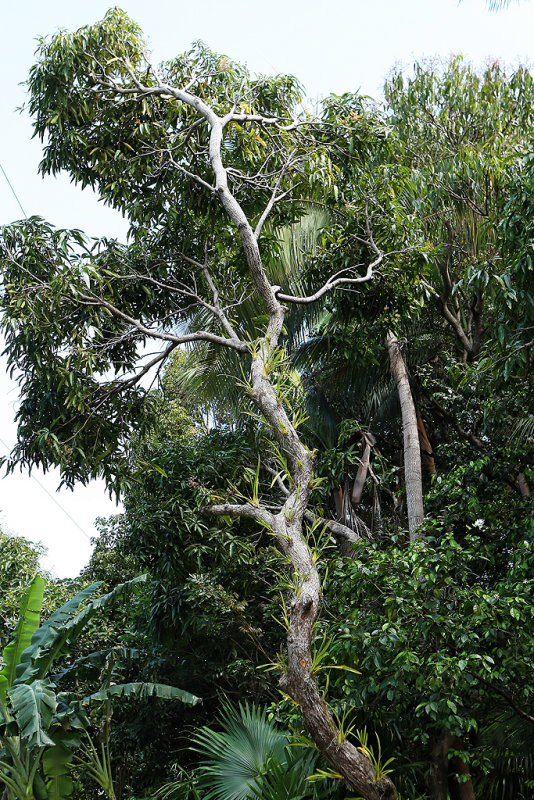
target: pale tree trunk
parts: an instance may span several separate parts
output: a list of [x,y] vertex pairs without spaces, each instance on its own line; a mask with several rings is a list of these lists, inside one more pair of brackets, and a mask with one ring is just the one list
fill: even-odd
[[374,437],[369,431],[363,434],[364,451],[362,457],[353,486],[351,496],[351,503],[355,506],[359,504],[360,502],[364,486],[369,470],[371,448],[377,443]]
[[303,523],[310,492],[310,484],[313,477],[313,457],[300,440],[275,392],[267,373],[264,355],[258,354],[253,360],[251,373],[252,383],[251,396],[270,425],[274,436],[287,454],[294,487],[280,513],[271,516],[270,525],[277,536],[281,547],[288,557],[298,581],[290,606],[288,640],[288,668],[281,687],[298,703],[303,720],[316,745],[334,767],[345,779],[350,787],[368,800],[394,800],[397,791],[387,776],[375,781],[371,764],[358,748],[342,736],[318,688],[313,671],[312,644],[321,595],[320,580],[312,554],[303,537]]
[[410,387],[405,363],[397,337],[390,331],[387,340],[391,370],[396,382],[400,401],[403,431],[405,480],[408,520],[408,526],[411,540],[418,538],[417,528],[424,519],[420,447],[416,412]]
[[298,705],[305,725],[318,748],[353,791],[367,800],[395,800],[397,795],[394,785],[386,775],[376,780],[373,768],[367,756],[348,740],[339,729],[318,687],[313,667],[312,645],[314,638],[314,627],[321,600],[320,580],[314,557],[303,535],[303,522],[306,517],[314,466],[312,454],[302,443],[273,387],[269,373],[269,358],[280,334],[273,316],[269,339],[265,338],[252,357],[250,396],[270,426],[273,437],[285,453],[293,486],[279,512],[274,513],[258,504],[248,502],[242,505],[228,503],[207,508],[206,513],[258,519],[275,534],[280,548],[287,558],[291,568],[294,587],[291,597],[287,640],[288,668],[281,681],[281,687]]
[[[287,308],[279,300],[292,301],[291,297],[274,293],[264,270],[257,237],[241,207],[229,189],[226,172],[221,161],[222,121],[209,110],[206,115],[212,127],[210,142],[210,159],[216,178],[215,192],[239,232],[251,276],[258,294],[264,302],[269,315],[269,322],[265,334],[256,341],[252,357],[249,394],[269,425],[273,437],[286,456],[292,487],[279,512],[273,513],[259,504],[247,503],[243,505],[225,504],[207,509],[210,513],[257,518],[275,534],[280,548],[288,560],[295,585],[291,598],[287,641],[288,667],[282,682],[283,688],[299,706],[303,721],[316,745],[353,791],[368,800],[395,800],[398,794],[392,782],[386,775],[376,781],[371,761],[356,746],[343,737],[317,685],[313,669],[312,647],[315,623],[321,600],[321,586],[315,560],[303,534],[303,526],[310,494],[314,467],[312,454],[302,443],[270,379],[271,360],[277,349]],[[328,290],[323,288],[305,301],[314,301]],[[366,273],[372,277],[372,265]]]

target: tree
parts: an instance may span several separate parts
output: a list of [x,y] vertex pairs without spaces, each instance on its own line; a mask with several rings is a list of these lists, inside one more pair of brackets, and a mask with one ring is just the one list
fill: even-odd
[[404,452],[405,467],[408,523],[411,538],[417,538],[416,529],[424,519],[421,467],[420,444],[416,413],[408,378],[405,363],[397,337],[391,331],[388,335],[388,348],[391,366],[398,388],[403,426]]
[[[272,533],[286,559],[294,586],[288,607],[288,667],[283,686],[299,705],[305,723],[319,748],[353,788],[370,800],[396,796],[388,776],[376,780],[367,755],[342,736],[316,684],[311,650],[321,591],[316,559],[304,535],[307,507],[314,484],[314,454],[304,445],[283,395],[284,359],[280,341],[288,308],[313,303],[339,287],[356,287],[372,280],[388,258],[371,233],[368,218],[360,220],[358,260],[328,274],[322,284],[306,296],[286,294],[269,280],[269,265],[277,253],[264,223],[279,225],[299,217],[300,203],[320,185],[321,191],[336,188],[329,152],[310,117],[297,114],[300,87],[290,78],[253,78],[242,68],[200,46],[158,70],[148,60],[138,28],[117,9],[94,26],[41,43],[39,57],[29,81],[36,133],[47,140],[42,172],[69,171],[74,180],[97,189],[103,199],[125,213],[132,222],[130,246],[103,241],[89,247],[79,232],[55,231],[38,219],[3,229],[2,261],[5,292],[3,324],[11,366],[20,368],[23,399],[18,416],[20,436],[11,463],[59,464],[66,484],[102,474],[117,491],[128,460],[127,437],[131,426],[143,427],[147,420],[140,380],[162,365],[176,347],[190,342],[210,342],[239,353],[250,372],[245,389],[266,422],[290,492],[276,508],[266,507],[257,494],[241,503],[208,503],[205,515],[253,519]],[[264,310],[253,341],[244,339],[232,318],[232,307],[251,291],[260,299]],[[206,322],[186,332],[179,331],[191,303],[202,310]],[[165,348],[154,356],[140,360],[139,345],[154,341]]]
[[[126,519],[111,525],[112,537],[155,571],[151,618],[165,629],[188,616],[200,663],[211,645],[202,630],[234,624],[242,597],[256,594],[257,568],[271,569],[273,558],[264,543],[276,542],[286,574],[281,618],[287,630],[287,661],[281,687],[297,703],[313,739],[348,785],[369,799],[395,797],[395,788],[373,759],[366,731],[357,748],[346,721],[348,698],[357,697],[378,742],[400,741],[402,758],[432,765],[432,797],[473,792],[470,767],[489,768],[473,732],[492,724],[495,713],[512,713],[529,722],[532,695],[527,596],[531,567],[528,498],[531,452],[527,426],[511,436],[518,414],[530,416],[529,373],[529,234],[522,238],[521,218],[525,202],[521,160],[533,130],[530,73],[521,69],[509,77],[495,64],[480,75],[456,58],[443,72],[417,66],[410,79],[396,74],[387,86],[385,110],[351,94],[326,99],[320,120],[299,110],[300,88],[292,78],[258,78],[201,45],[157,70],[149,61],[136,26],[116,10],[96,25],[43,42],[29,84],[37,134],[46,139],[43,172],[65,171],[128,216],[131,227],[127,246],[110,241],[87,242],[79,232],[57,231],[38,218],[8,226],[2,231],[3,321],[10,364],[22,374],[18,442],[9,464],[59,464],[66,484],[100,475],[126,499]],[[414,416],[424,415],[439,475],[425,478],[425,540],[407,543],[398,506],[403,445],[398,406],[386,414],[387,335],[408,340],[404,364],[393,355],[404,397],[413,399],[411,452],[416,456]],[[178,352],[185,345],[224,353],[216,365],[229,373],[252,422],[230,421],[234,406],[221,401],[202,420],[211,431],[188,433],[200,416],[194,400],[183,414],[170,393],[146,390],[166,366],[169,386],[181,368]],[[282,238],[319,203],[328,216],[312,251],[293,277],[281,266]],[[354,515],[328,513],[341,488],[350,487],[353,507],[371,506],[364,489],[366,475],[373,475],[372,513],[381,523],[360,528],[373,540],[358,543]],[[332,559],[325,591],[322,552],[331,532],[348,540],[351,559]],[[102,547],[100,569],[115,574],[134,565],[117,563]],[[304,422],[305,407],[329,414],[331,427]],[[295,374],[286,344],[300,340],[300,375]],[[326,652],[343,677],[323,677]],[[410,528],[422,518],[421,480],[417,477],[417,505]],[[241,579],[230,573],[238,561],[254,565]],[[233,645],[223,640],[213,658],[218,664]],[[196,586],[190,565],[206,568]],[[317,616],[323,591],[328,599],[323,617]],[[226,572],[229,586],[211,580]],[[515,346],[504,343],[512,330]]]

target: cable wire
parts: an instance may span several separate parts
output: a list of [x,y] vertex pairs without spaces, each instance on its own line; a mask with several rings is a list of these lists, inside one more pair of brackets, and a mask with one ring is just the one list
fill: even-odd
[[0,162],[0,168],[19,206],[25,218],[28,219],[27,215],[16,192],[7,175],[2,164]]
[[[87,533],[80,525],[48,490],[39,480],[34,474],[30,473],[29,477],[31,477],[46,494],[58,507],[81,532],[90,542],[92,538]],[[6,443],[0,437],[0,442],[8,453],[10,453],[10,449]]]
[[[34,474],[30,473],[30,476],[46,494],[67,517],[80,531],[90,542],[92,537],[90,537],[87,533],[80,525],[39,480]],[[3,166],[0,161],[0,169],[4,176],[22,212],[25,218],[29,219],[14,188]],[[10,449],[4,441],[0,437],[0,442],[6,450],[9,455]]]

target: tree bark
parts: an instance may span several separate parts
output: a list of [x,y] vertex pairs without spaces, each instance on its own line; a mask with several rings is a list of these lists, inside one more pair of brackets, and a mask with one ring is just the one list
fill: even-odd
[[371,446],[370,442],[365,438],[364,440],[365,444],[364,451],[353,486],[351,496],[351,503],[355,505],[359,504],[369,469]]
[[[284,688],[300,707],[303,720],[317,746],[352,789],[368,800],[396,800],[397,794],[394,785],[386,775],[376,781],[372,764],[365,754],[347,740],[337,726],[318,688],[313,667],[312,648],[314,629],[321,598],[320,580],[314,557],[303,534],[303,524],[310,495],[314,470],[313,455],[302,443],[271,380],[272,357],[276,352],[287,309],[279,300],[310,303],[337,286],[341,282],[360,283],[371,279],[375,267],[384,257],[370,239],[377,256],[361,278],[333,278],[320,290],[308,298],[278,297],[265,272],[258,242],[260,222],[255,232],[229,185],[227,172],[222,159],[222,141],[225,126],[237,117],[235,110],[221,118],[202,99],[162,83],[157,89],[157,93],[175,98],[195,108],[210,126],[209,157],[215,179],[215,187],[202,182],[217,197],[238,232],[255,290],[264,303],[269,316],[265,333],[256,340],[252,352],[249,393],[251,398],[265,418],[274,439],[285,454],[292,481],[292,487],[280,511],[275,515],[255,501],[238,506],[227,505],[212,507],[210,512],[255,517],[271,529],[288,561],[294,586],[291,598],[287,644],[288,654],[288,670],[283,682]],[[269,203],[260,220],[264,221],[269,208]],[[276,200],[276,186],[270,204]],[[139,92],[145,88],[137,82]]]
[[421,460],[417,419],[405,363],[397,337],[391,331],[387,337],[388,350],[391,370],[396,382],[400,401],[403,431],[405,480],[408,520],[408,526],[411,540],[418,538],[417,529],[424,518],[421,465]]
[[[474,789],[471,778],[466,781],[459,782],[453,778],[449,780],[450,786],[450,794],[451,800],[476,800]],[[453,758],[452,764],[454,772],[461,776],[470,775],[470,770],[469,765],[460,758]]]
[[470,777],[467,781],[459,782],[451,772],[462,777],[470,774],[469,765],[459,757],[449,758],[451,748],[459,750],[463,749],[463,744],[458,737],[444,730],[441,735],[436,739],[431,754],[429,784],[429,800],[475,800],[474,788]]
[[516,479],[516,484],[522,498],[527,500],[531,498],[531,493],[529,485],[524,472],[518,471]]
[[271,516],[270,525],[278,540],[280,547],[290,561],[296,583],[291,600],[287,641],[288,661],[287,673],[281,681],[282,688],[298,703],[304,723],[318,748],[353,790],[368,800],[395,800],[397,793],[391,780],[385,776],[376,781],[370,760],[341,733],[319,691],[314,674],[312,648],[314,629],[321,598],[320,580],[313,556],[303,536],[303,522],[310,493],[310,486],[313,475],[313,458],[309,450],[302,444],[275,391],[268,374],[268,358],[269,346],[266,340],[253,357],[251,369],[252,398],[269,424],[275,438],[286,453],[294,487],[279,513]]
[[432,447],[428,438],[422,417],[417,413],[417,424],[419,436],[420,447],[422,455],[422,460],[431,476],[436,474],[436,469]]
[[336,487],[333,491],[334,502],[335,506],[336,514],[336,519],[341,522],[344,522],[343,515],[343,491],[342,487]]
[[453,737],[448,732],[444,731],[435,741],[431,753],[429,783],[429,796],[430,800],[448,800],[448,765],[449,761],[448,756],[453,741]]
[[[453,774],[449,776],[449,788],[451,800],[475,800],[474,788],[470,776],[470,767],[461,757],[457,756],[450,761],[451,770]],[[452,745],[456,750],[461,750],[465,749],[464,744],[457,736],[453,736]],[[469,776],[468,780],[459,781],[455,778],[455,774],[460,777]]]

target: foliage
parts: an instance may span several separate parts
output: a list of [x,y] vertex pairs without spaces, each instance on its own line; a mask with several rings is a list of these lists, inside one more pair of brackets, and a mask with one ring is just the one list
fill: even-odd
[[[85,577],[103,579],[110,593],[96,601],[89,585],[38,629],[18,662],[17,645],[5,655],[5,694],[12,706],[4,740],[17,737],[36,755],[36,775],[55,751],[57,792],[70,793],[68,743],[52,742],[60,727],[50,666],[79,637],[98,608],[110,606],[139,569],[150,571],[146,592],[128,616],[129,629],[121,639],[115,623],[90,637],[104,640],[96,653],[63,667],[61,681],[90,682],[100,669],[103,687],[61,699],[73,714],[84,699],[108,705],[116,695],[119,723],[115,741],[105,712],[97,720],[104,747],[86,743],[86,768],[109,798],[115,790],[110,750],[118,741],[125,761],[140,751],[137,788],[160,781],[195,723],[195,751],[186,753],[184,779],[162,793],[199,797],[318,797],[317,783],[307,781],[315,757],[298,749],[253,705],[278,696],[271,672],[257,668],[276,661],[287,683],[295,660],[284,662],[276,616],[287,629],[306,618],[303,585],[322,580],[324,614],[308,628],[315,645],[306,671],[307,687],[319,683],[318,707],[324,712],[327,688],[334,741],[365,760],[374,790],[393,766],[404,794],[435,792],[435,775],[457,795],[463,783],[503,799],[527,790],[532,764],[524,753],[533,715],[532,594],[532,291],[533,76],[523,67],[509,73],[496,62],[479,71],[458,57],[443,65],[418,63],[410,74],[392,73],[381,105],[353,93],[328,97],[315,119],[300,108],[302,89],[290,76],[260,77],[197,42],[189,52],[158,67],[151,65],[138,27],[117,8],[97,24],[41,41],[28,86],[36,133],[44,141],[43,174],[65,171],[129,218],[129,242],[89,241],[78,231],[60,231],[37,218],[5,227],[0,238],[3,326],[10,367],[21,372],[19,439],[8,466],[59,464],[66,485],[101,475],[124,500],[124,514],[101,524],[103,533]],[[405,529],[402,429],[384,343],[390,330],[401,340],[426,455],[424,539],[408,545]],[[145,704],[129,719],[129,696],[167,693],[156,686],[162,678],[208,700],[193,716],[170,710],[151,720]],[[315,290],[376,260],[374,279],[343,292]],[[364,491],[353,501],[351,489],[369,447]],[[281,537],[303,511],[303,541]],[[240,711],[215,712],[225,693],[241,701]],[[338,524],[346,536],[343,558],[328,537]],[[17,634],[22,651],[34,622],[27,612]],[[283,723],[299,723],[287,699],[277,705]],[[437,763],[436,742],[455,741],[443,765]],[[133,678],[132,662],[144,659],[142,682]],[[296,551],[310,560],[305,570],[291,562]],[[260,386],[271,391],[271,405],[261,403]],[[155,340],[160,352],[145,356],[149,340]],[[306,484],[295,479],[310,461]],[[185,84],[196,98],[172,92]],[[259,383],[247,374],[261,363]],[[301,295],[321,296],[315,307]],[[224,510],[214,518],[208,503]]]
[[185,787],[207,800],[283,800],[314,800],[331,795],[332,785],[328,786],[328,795],[307,779],[312,775],[318,755],[313,749],[294,743],[290,734],[277,728],[270,719],[266,710],[246,705],[232,706],[226,705],[217,720],[221,730],[202,727],[194,733],[192,748],[201,758],[194,775],[163,787],[157,792],[157,797],[166,798],[180,797]]
[[[48,620],[39,625],[44,585],[43,579],[37,575],[28,587],[21,604],[21,616],[12,641],[3,651],[4,666],[0,674],[0,707],[2,727],[0,738],[3,750],[0,776],[5,786],[8,800],[25,800],[37,792],[44,799],[64,800],[72,794],[70,767],[73,760],[72,748],[80,745],[80,737],[89,735],[89,719],[83,707],[111,700],[112,696],[153,696],[175,698],[187,703],[197,703],[198,698],[173,687],[141,683],[103,686],[98,692],[77,698],[74,694],[54,691],[61,675],[52,680],[51,669],[55,661],[72,651],[75,642],[94,614],[136,591],[140,579],[121,584],[106,595],[92,599],[100,584],[94,584],[84,589],[51,615]],[[88,761],[87,769],[94,778],[99,777]],[[96,752],[90,740],[89,757]],[[114,798],[112,787],[107,796]]]

